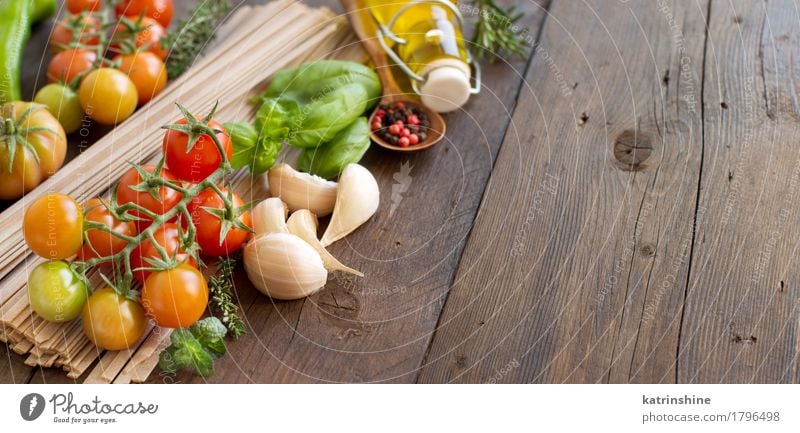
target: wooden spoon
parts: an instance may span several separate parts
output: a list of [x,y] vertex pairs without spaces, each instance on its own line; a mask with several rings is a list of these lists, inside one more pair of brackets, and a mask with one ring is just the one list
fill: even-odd
[[[418,102],[409,98],[408,94],[404,93],[393,77],[387,56],[377,39],[377,35],[368,30],[361,18],[370,19],[356,3],[356,0],[341,0],[342,5],[348,13],[352,27],[359,38],[365,50],[371,58],[382,84],[383,94],[379,104],[389,104],[399,102],[403,102],[406,106],[415,108],[426,115],[430,124],[426,133],[427,137],[423,142],[407,147],[398,146],[387,142],[371,130],[370,135],[371,139],[379,145],[390,150],[402,152],[413,152],[430,148],[442,140],[446,130],[446,124],[441,115]],[[378,107],[377,106],[369,118],[369,125],[371,125]]]

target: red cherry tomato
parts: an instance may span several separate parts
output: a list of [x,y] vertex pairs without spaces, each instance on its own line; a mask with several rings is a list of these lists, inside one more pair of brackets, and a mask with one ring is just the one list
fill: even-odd
[[117,18],[122,16],[137,17],[144,13],[144,16],[152,18],[159,22],[165,28],[169,27],[173,14],[173,0],[123,0],[116,6],[115,11]]
[[101,9],[102,5],[102,0],[66,0],[66,6],[69,11],[74,14],[80,13],[82,11],[86,11],[95,12]]
[[[168,130],[164,136],[163,147],[167,167],[180,179],[188,182],[197,183],[201,182],[219,168],[223,160],[217,147],[210,135],[202,135],[189,152],[186,151],[188,143],[188,135],[182,131]],[[232,145],[229,137],[224,127],[212,119],[208,126],[213,129],[222,131],[216,135],[226,154],[228,160],[232,159]],[[176,123],[181,124],[187,123],[186,119],[181,119]]]
[[[180,247],[179,229],[177,225],[172,223],[165,223],[155,231],[154,236],[156,243],[164,249],[169,257],[175,257],[178,262],[184,261],[189,266],[196,267],[197,263],[183,251]],[[148,239],[143,242],[132,252],[131,259],[131,264],[134,269],[134,275],[136,279],[143,283],[146,281],[152,272],[147,270],[142,269],[136,270],[138,268],[148,268],[153,266],[148,264],[145,258],[160,259],[161,257],[157,249]]]
[[[111,256],[123,250],[129,244],[125,240],[103,231],[99,229],[90,229],[85,231],[88,241],[83,247],[81,255],[84,259],[98,256],[103,257]],[[137,234],[136,228],[134,222],[126,222],[120,221],[114,217],[106,206],[98,199],[92,199],[85,206],[86,211],[84,219],[91,222],[98,223],[117,233],[131,237]]]
[[56,54],[51,60],[49,64],[47,73],[49,82],[53,83],[58,82],[63,82],[69,84],[80,74],[90,71],[94,66],[94,64],[97,59],[97,54],[93,51],[85,49],[71,49]]
[[[160,40],[166,36],[166,31],[162,25],[152,18],[143,17],[138,24],[145,29],[136,33],[134,44],[137,49],[147,45],[147,50],[158,56],[162,61],[166,59],[168,52],[161,46]],[[115,27],[112,36],[112,41],[117,41],[121,38],[126,38],[131,37],[129,27],[119,22]],[[109,50],[113,53],[120,53],[123,51],[119,43],[112,43]],[[137,23],[139,19],[138,17],[127,17],[132,23]]]
[[78,16],[73,15],[61,19],[55,26],[50,36],[50,47],[53,52],[60,52],[66,49],[75,48],[73,41],[75,32],[79,32],[79,38],[77,42],[84,45],[95,46],[99,44],[99,35],[101,31],[101,22],[95,17],[90,15]]
[[[149,192],[139,192],[130,187],[140,184],[142,181],[141,177],[135,169],[131,168],[120,179],[117,195],[118,203],[121,205],[128,203],[135,203],[156,214],[164,214],[173,208],[181,199],[182,195],[178,192],[170,188],[164,187],[160,187],[158,191],[158,200],[153,197]],[[131,213],[145,219],[136,222],[139,232],[145,230],[151,223],[148,217],[140,212],[133,210]],[[160,174],[161,178],[171,181],[177,181],[176,177],[167,169],[163,168]],[[144,165],[143,168],[146,172],[151,173],[155,170],[155,166],[151,165]]]
[[[214,190],[206,189],[193,199],[188,206],[192,220],[197,229],[196,239],[203,253],[210,256],[222,256],[232,254],[241,248],[248,238],[250,233],[239,228],[233,227],[228,231],[222,243],[220,243],[220,234],[222,222],[219,218],[206,211],[204,208],[224,209],[224,202]],[[248,211],[238,217],[238,221],[251,228],[251,219]],[[233,193],[232,200],[235,209],[245,204],[239,196]]]

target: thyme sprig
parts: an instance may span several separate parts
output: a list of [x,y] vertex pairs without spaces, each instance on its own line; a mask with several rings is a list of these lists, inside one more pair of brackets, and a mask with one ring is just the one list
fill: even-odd
[[162,46],[169,50],[169,56],[166,63],[169,80],[173,79],[187,70],[209,42],[213,40],[216,28],[231,9],[230,0],[202,0],[188,19],[180,21],[174,29],[168,31],[166,36],[162,41]]
[[233,280],[233,275],[238,261],[237,257],[230,257],[226,258],[221,258],[217,263],[217,270],[216,274],[210,277],[208,283],[211,296],[210,303],[210,307],[215,316],[219,317],[228,330],[230,335],[234,338],[238,338],[245,333],[245,324],[238,314],[239,308],[233,298],[234,285]]
[[504,53],[513,56],[522,58],[526,57],[526,49],[530,44],[526,37],[529,30],[516,24],[525,15],[517,10],[515,5],[504,9],[493,0],[470,0],[478,17],[472,41],[473,46],[478,47],[477,58],[489,57],[493,61]]

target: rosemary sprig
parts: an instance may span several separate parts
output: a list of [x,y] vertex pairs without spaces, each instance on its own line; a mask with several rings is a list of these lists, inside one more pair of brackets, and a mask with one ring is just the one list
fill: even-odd
[[233,299],[233,276],[237,262],[237,258],[220,258],[217,264],[217,274],[210,277],[208,283],[211,296],[210,305],[211,309],[220,319],[227,328],[231,336],[238,338],[245,333],[245,326],[243,321],[238,314],[239,308]]
[[229,0],[200,0],[201,2],[192,13],[188,19],[180,21],[174,29],[169,31],[162,41],[162,46],[169,50],[169,55],[166,64],[169,79],[174,79],[187,70],[209,42],[213,40],[216,28],[231,9]]
[[516,24],[524,16],[523,12],[517,12],[515,6],[504,9],[493,0],[471,0],[473,7],[477,9],[478,19],[472,41],[473,46],[478,46],[477,58],[489,57],[493,61],[503,53],[522,58],[527,57],[526,48],[531,46],[526,38],[528,30]]

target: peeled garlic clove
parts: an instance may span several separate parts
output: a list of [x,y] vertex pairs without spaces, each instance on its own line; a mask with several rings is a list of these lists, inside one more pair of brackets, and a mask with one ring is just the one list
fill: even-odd
[[309,210],[304,209],[293,213],[288,219],[287,224],[289,232],[301,238],[315,249],[320,256],[326,269],[330,272],[341,271],[363,277],[363,273],[348,267],[344,265],[340,262],[323,247],[316,235],[318,224],[317,217]]
[[322,245],[326,247],[336,241],[349,234],[365,222],[377,211],[380,195],[377,182],[372,174],[365,168],[358,164],[348,164],[340,175],[336,201],[330,223],[321,240]]
[[244,266],[249,279],[258,290],[274,299],[289,300],[299,299],[310,295],[321,289],[326,283],[328,272],[325,268],[320,256],[308,243],[297,236],[286,233],[269,233],[255,238],[248,243],[244,251]]
[[269,198],[255,205],[251,212],[253,226],[256,236],[271,233],[289,233],[286,223],[288,212],[287,205],[277,198]]
[[269,171],[268,177],[270,192],[273,197],[278,197],[286,203],[291,211],[306,209],[321,217],[329,215],[334,209],[337,193],[337,184],[312,174],[300,172],[286,164],[278,164]]

